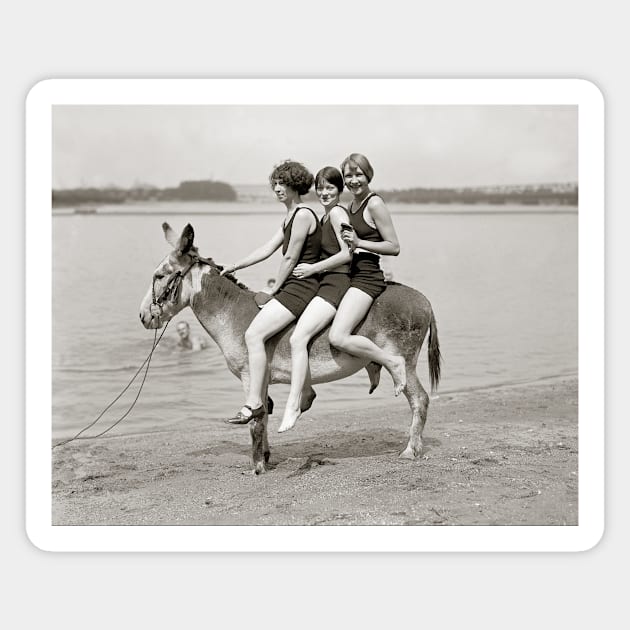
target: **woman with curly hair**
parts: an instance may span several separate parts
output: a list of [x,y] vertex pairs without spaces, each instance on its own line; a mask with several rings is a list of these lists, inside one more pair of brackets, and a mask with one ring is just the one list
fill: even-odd
[[298,278],[310,278],[319,274],[319,289],[300,317],[290,340],[292,361],[290,390],[279,432],[287,431],[293,427],[301,413],[301,394],[309,373],[308,344],[312,338],[316,334],[332,321],[343,296],[350,285],[350,265],[351,255],[348,247],[341,237],[341,225],[350,222],[345,208],[339,204],[339,199],[344,187],[343,177],[336,168],[328,166],[321,169],[315,177],[315,191],[325,211],[321,221],[322,232],[321,241],[321,260],[314,263],[302,262],[295,267],[292,274]]
[[339,305],[329,335],[330,344],[349,354],[365,358],[382,365],[390,372],[394,383],[394,394],[399,396],[406,384],[405,360],[402,356],[392,354],[381,348],[365,337],[353,334],[353,330],[366,315],[374,301],[386,288],[384,276],[379,263],[379,255],[398,255],[400,251],[398,239],[388,210],[382,198],[369,189],[374,172],[369,160],[363,154],[353,153],[342,162],[341,169],[345,184],[353,197],[348,209],[349,225],[343,227],[341,236],[353,253],[350,274],[350,285]]
[[307,193],[313,184],[313,176],[303,165],[295,161],[287,160],[274,168],[269,180],[277,199],[286,206],[286,216],[282,225],[269,241],[241,260],[223,269],[222,274],[228,273],[251,266],[268,258],[282,245],[282,260],[273,285],[269,291],[272,299],[265,303],[246,331],[245,338],[249,360],[249,387],[245,404],[235,417],[228,419],[233,423],[244,423],[264,416],[265,408],[262,399],[267,367],[265,341],[300,316],[317,292],[320,283],[316,276],[298,277],[292,275],[294,268],[301,263],[313,264],[320,259],[321,227],[313,210],[302,204],[301,196]]

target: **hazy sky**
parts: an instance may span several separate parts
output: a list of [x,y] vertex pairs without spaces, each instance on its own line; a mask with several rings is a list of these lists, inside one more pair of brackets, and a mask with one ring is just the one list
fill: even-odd
[[125,106],[55,106],[53,112],[53,184],[54,188],[113,185],[127,187],[143,182],[161,187],[174,186],[187,179],[216,179],[235,184],[264,184],[274,164],[286,158],[298,159],[314,172],[325,165],[337,166],[349,152],[361,152],[368,156],[375,170],[374,188],[437,187],[577,181],[577,106],[399,106],[296,106],[292,105],[186,106]]

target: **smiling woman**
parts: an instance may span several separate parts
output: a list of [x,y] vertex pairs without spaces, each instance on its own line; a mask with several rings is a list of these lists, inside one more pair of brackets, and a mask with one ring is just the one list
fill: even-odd
[[265,347],[266,340],[284,328],[295,319],[300,316],[317,291],[319,284],[317,277],[296,277],[291,274],[299,263],[314,263],[318,261],[321,241],[321,227],[314,211],[303,205],[301,197],[309,191],[313,183],[313,176],[303,165],[295,161],[287,160],[274,168],[269,180],[276,197],[286,208],[286,216],[281,226],[269,241],[238,262],[227,267],[223,274],[251,266],[268,258],[282,246],[282,260],[269,294],[273,299],[257,300],[261,310],[244,333],[249,359],[248,381],[243,381],[246,392],[246,402],[240,411],[227,422],[241,424],[256,420],[267,420],[267,410],[262,402],[267,399],[267,355]]
[[400,251],[398,239],[388,210],[382,198],[371,191],[369,187],[374,171],[368,159],[363,154],[353,153],[344,160],[341,166],[345,183],[353,196],[349,211],[350,225],[343,226],[341,236],[353,253],[350,275],[350,285],[338,307],[330,332],[330,343],[337,348],[352,355],[367,359],[386,368],[392,376],[396,397],[405,390],[407,380],[404,358],[389,347],[381,348],[367,338],[353,333],[357,325],[368,312],[373,302],[386,288],[383,272],[380,267],[379,255],[397,256]]
[[290,391],[279,432],[287,431],[294,426],[303,409],[310,406],[314,394],[309,383],[305,390],[309,370],[308,343],[312,338],[332,321],[343,296],[350,285],[350,266],[351,252],[341,236],[342,224],[349,221],[346,209],[339,204],[339,199],[344,187],[342,174],[335,168],[328,166],[319,171],[315,179],[316,193],[326,212],[321,220],[322,233],[321,244],[321,261],[311,264],[303,262],[295,267],[293,275],[298,278],[319,277],[319,286],[317,294],[310,302],[300,317],[290,340],[292,362]]

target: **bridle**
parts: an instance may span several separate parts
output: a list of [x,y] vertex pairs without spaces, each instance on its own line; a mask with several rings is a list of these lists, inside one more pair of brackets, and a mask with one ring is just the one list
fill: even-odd
[[[148,356],[120,394],[98,415],[96,419],[79,431],[74,437],[57,443],[52,446],[53,449],[73,441],[81,439],[91,439],[100,437],[112,429],[128,416],[135,405],[143,388],[148,372],[150,361],[157,346],[167,329],[168,323],[167,321],[164,329],[158,339],[156,330],[152,348]],[[175,303],[179,296],[182,280],[196,264],[206,264],[217,270],[217,265],[210,259],[201,257],[195,251],[186,253],[191,257],[191,262],[184,268],[170,274],[164,287],[157,296],[155,288],[156,274],[153,275],[152,284],[152,295],[151,314],[152,318],[159,318],[163,312],[162,306],[167,300],[171,303]],[[84,437],[80,435],[96,424],[100,419],[121,397],[129,388],[143,369],[146,365],[145,373],[135,398],[131,405],[123,415],[106,429],[94,436]],[[158,312],[154,313],[154,307]]]
[[153,275],[152,282],[152,295],[151,314],[152,318],[159,317],[163,314],[163,305],[167,302],[171,304],[176,303],[179,298],[182,282],[184,278],[196,264],[206,264],[212,267],[217,267],[212,260],[202,257],[195,253],[187,253],[191,258],[191,262],[184,268],[171,273],[159,294],[156,293],[155,285],[156,281],[156,274]]

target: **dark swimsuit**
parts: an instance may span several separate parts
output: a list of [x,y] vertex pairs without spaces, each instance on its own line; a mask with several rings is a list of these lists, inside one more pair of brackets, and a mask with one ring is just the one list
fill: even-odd
[[[351,281],[350,286],[361,290],[373,299],[377,298],[386,288],[384,276],[379,264],[380,258],[378,254],[367,252],[358,252],[353,255],[350,274]],[[361,240],[376,242],[384,240],[377,229],[366,223],[363,213],[369,199],[378,195],[372,191],[362,202],[356,211],[352,211],[352,203],[348,212],[351,225]]]
[[[350,285],[350,263],[347,263],[322,273],[319,278],[320,282],[319,289],[316,295],[329,303],[336,309]],[[322,233],[321,240],[321,261],[338,253],[341,249],[329,217],[325,222],[326,216],[323,216],[321,222]]]
[[[312,276],[308,278],[297,278],[290,275],[281,286],[279,291],[273,297],[298,319],[308,304],[318,291],[319,283],[317,276]],[[290,240],[293,222],[296,215],[302,208],[309,210],[314,216],[316,223],[316,230],[311,234],[306,236],[300,255],[296,264],[304,263],[313,264],[319,261],[321,240],[321,227],[318,219],[312,209],[301,206],[295,210],[287,225],[283,224],[284,238],[282,250],[282,255],[286,254]]]

